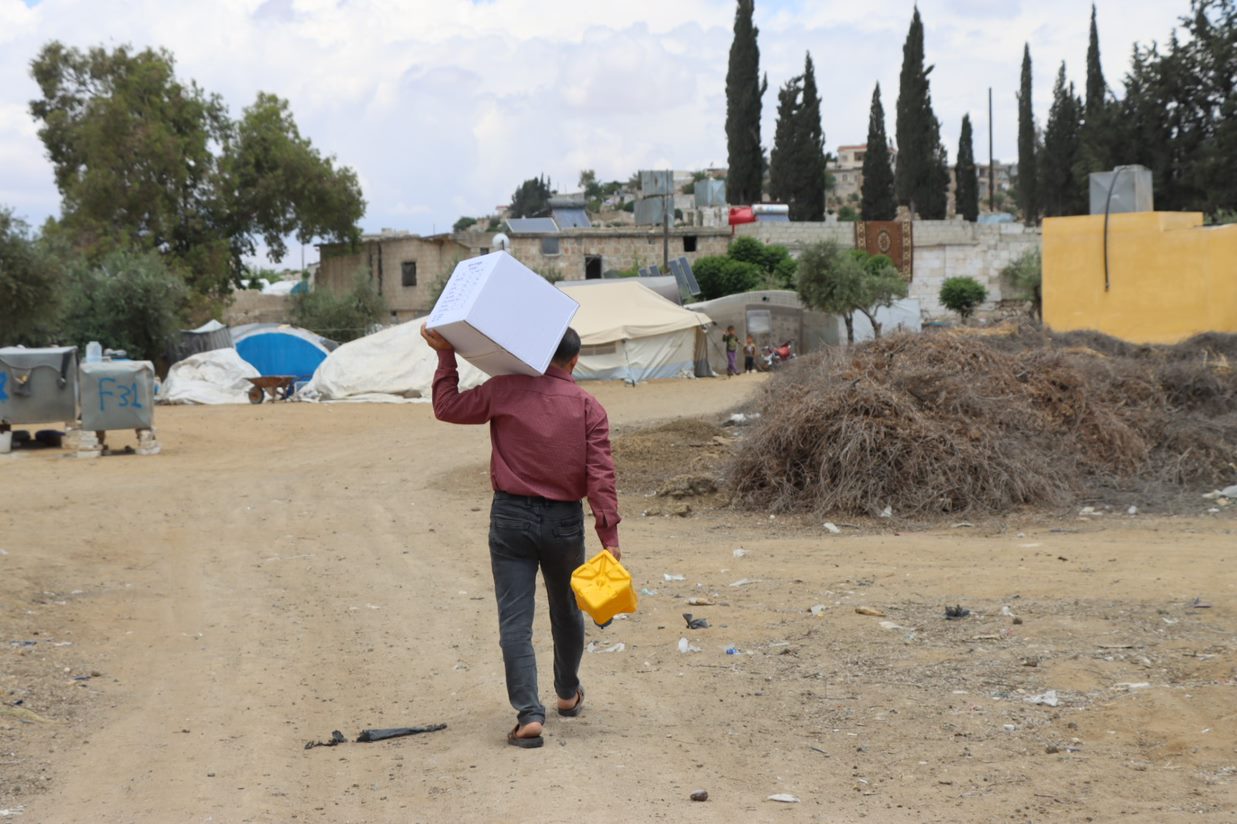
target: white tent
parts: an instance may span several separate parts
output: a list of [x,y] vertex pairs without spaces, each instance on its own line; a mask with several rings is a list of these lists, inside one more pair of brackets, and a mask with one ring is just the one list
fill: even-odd
[[159,403],[176,404],[202,404],[206,405],[238,403],[249,403],[248,392],[253,386],[246,378],[259,377],[259,371],[240,356],[235,348],[222,348],[194,354],[174,364],[160,388],[158,399]]
[[634,383],[653,379],[695,375],[697,356],[703,352],[703,330],[713,324],[709,316],[679,306],[640,283],[623,279],[615,279],[576,288],[570,280],[557,283],[581,305],[571,324],[581,336],[582,348],[580,360],[575,373],[577,379],[619,379]]
[[[582,338],[581,358],[574,375],[578,379],[619,379],[634,382],[693,373],[699,344],[702,352],[703,327],[712,323],[706,315],[679,307],[639,283],[618,281],[577,289],[560,282],[581,306],[571,323]],[[297,397],[302,400],[400,402],[430,399],[437,357],[420,336],[423,317],[341,345],[325,359]],[[460,357],[460,388],[467,389],[484,382],[489,376]]]
[[[437,356],[420,336],[420,328],[426,318],[419,318],[343,344],[330,353],[298,395],[301,400],[399,402],[430,399],[433,375],[437,367]],[[489,377],[464,360],[459,358],[460,389],[468,389],[481,383]]]

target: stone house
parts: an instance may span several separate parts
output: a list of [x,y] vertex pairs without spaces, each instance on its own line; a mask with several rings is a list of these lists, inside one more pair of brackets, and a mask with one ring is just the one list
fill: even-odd
[[377,234],[364,235],[358,245],[353,247],[346,243],[319,244],[320,266],[316,278],[316,287],[339,293],[345,292],[351,288],[358,273],[366,273],[387,303],[393,321],[400,322],[425,314],[432,308],[434,285],[438,280],[449,276],[458,262],[476,253],[449,234],[423,236],[389,229]]

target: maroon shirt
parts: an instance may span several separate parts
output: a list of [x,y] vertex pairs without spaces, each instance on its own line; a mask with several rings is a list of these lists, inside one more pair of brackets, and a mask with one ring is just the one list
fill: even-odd
[[472,390],[460,392],[455,352],[439,352],[439,365],[433,380],[433,408],[438,420],[462,424],[489,423],[492,447],[491,478],[493,489],[515,495],[537,496],[558,501],[577,501],[586,496],[594,515],[596,532],[604,547],[619,547],[617,496],[607,414],[599,402],[576,384],[570,373],[551,364],[544,376],[507,375],[494,377]]

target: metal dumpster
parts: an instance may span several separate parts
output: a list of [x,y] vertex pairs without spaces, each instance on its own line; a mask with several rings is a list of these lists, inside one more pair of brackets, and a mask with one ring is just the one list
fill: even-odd
[[28,348],[17,347],[0,348],[0,427],[16,424],[32,424],[58,422],[71,424],[77,417],[76,409],[78,386],[77,350],[71,347]]
[[150,361],[105,360],[83,363],[80,369],[81,429],[90,432],[126,429],[151,429],[153,420],[155,369]]

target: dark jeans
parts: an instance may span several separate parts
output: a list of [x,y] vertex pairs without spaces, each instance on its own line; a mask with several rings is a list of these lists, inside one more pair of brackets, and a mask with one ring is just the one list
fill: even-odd
[[532,640],[536,572],[541,568],[547,594],[554,647],[554,686],[556,694],[565,701],[574,698],[580,685],[578,674],[584,643],[583,618],[570,587],[571,573],[584,562],[585,547],[583,510],[581,502],[560,502],[496,492],[492,503],[489,542],[499,621],[500,645],[502,650],[509,701],[518,714],[519,725],[545,720],[545,709],[538,699],[537,669]]

